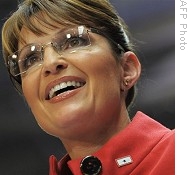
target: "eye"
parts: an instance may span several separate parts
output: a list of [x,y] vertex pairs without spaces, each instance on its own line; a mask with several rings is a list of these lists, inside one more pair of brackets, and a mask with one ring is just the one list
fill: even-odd
[[69,50],[77,49],[81,47],[84,47],[89,45],[89,39],[88,37],[80,36],[81,37],[77,36],[73,36],[73,37],[66,39],[65,43],[61,45],[61,49],[62,51]]
[[24,72],[26,71],[33,66],[38,63],[42,60],[42,56],[41,52],[37,51],[33,52],[31,52],[26,55],[25,55],[24,59],[20,60],[19,63],[20,72]]

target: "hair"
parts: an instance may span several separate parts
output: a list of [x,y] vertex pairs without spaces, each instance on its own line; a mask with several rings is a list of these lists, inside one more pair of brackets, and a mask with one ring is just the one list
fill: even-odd
[[[45,26],[57,27],[52,25],[51,21],[44,17],[45,14],[49,18],[54,21],[58,24],[65,25],[77,24],[78,25],[85,25],[88,27],[93,27],[98,29],[105,34],[114,41],[120,45],[126,51],[134,51],[132,42],[128,39],[131,37],[127,26],[121,17],[120,17],[115,9],[108,0],[25,0],[18,5],[18,9],[10,16],[4,24],[2,30],[2,39],[3,55],[6,65],[8,56],[18,50],[18,42],[23,40],[21,30],[23,26],[37,35],[43,35],[44,33],[35,23],[32,19],[36,19],[42,24],[48,24]],[[14,77],[9,73],[11,80],[18,91],[22,93],[21,78],[20,76]],[[126,100],[126,107],[129,107],[131,105],[135,95],[135,85],[129,91]],[[115,46],[111,43],[110,43],[115,53],[118,54]]]

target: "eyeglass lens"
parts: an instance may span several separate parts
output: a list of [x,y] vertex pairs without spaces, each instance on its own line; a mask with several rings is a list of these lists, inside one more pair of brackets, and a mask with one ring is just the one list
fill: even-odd
[[89,36],[88,31],[84,26],[78,26],[76,27],[70,28],[58,33],[52,40],[52,41],[48,43],[43,45],[39,44],[30,44],[24,47],[19,51],[16,52],[9,57],[9,61],[10,71],[13,76],[16,76],[26,72],[26,71],[42,64],[43,60],[43,56],[44,54],[45,48],[51,45],[57,53],[61,55],[67,53],[74,53],[78,50],[80,50],[91,44]]

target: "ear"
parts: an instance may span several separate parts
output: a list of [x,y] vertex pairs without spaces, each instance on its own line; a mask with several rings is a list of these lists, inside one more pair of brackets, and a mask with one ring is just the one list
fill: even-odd
[[121,61],[121,65],[123,70],[122,77],[121,77],[123,81],[121,83],[121,89],[123,90],[127,90],[129,89],[136,83],[140,76],[141,72],[141,65],[137,57],[133,52],[129,51],[125,53],[124,54]]

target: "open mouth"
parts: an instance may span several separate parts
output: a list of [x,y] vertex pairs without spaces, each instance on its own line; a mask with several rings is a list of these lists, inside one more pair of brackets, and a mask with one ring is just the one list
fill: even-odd
[[81,87],[84,86],[85,83],[84,82],[74,81],[66,81],[68,82],[63,82],[54,86],[54,87],[50,89],[47,99],[48,100],[52,99],[53,97],[58,96],[61,94],[65,93],[65,92],[73,90]]

